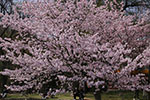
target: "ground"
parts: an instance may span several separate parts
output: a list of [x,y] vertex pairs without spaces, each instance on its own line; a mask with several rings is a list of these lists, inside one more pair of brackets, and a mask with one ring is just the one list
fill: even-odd
[[[106,93],[103,93],[102,96],[102,100],[122,100],[122,98],[124,98],[123,100],[133,100],[134,93],[130,91],[110,91]],[[15,98],[17,99],[22,98],[36,98],[40,99],[42,97],[37,94],[32,94],[25,96],[20,95],[22,94],[9,94],[6,99],[10,99],[8,100]],[[73,98],[70,93],[65,93],[67,94],[59,94],[54,97],[56,98],[50,99],[46,99],[49,100],[73,100]],[[89,93],[88,95],[87,93],[85,100],[94,100],[94,98],[92,94],[93,93]],[[143,100],[142,93],[141,91],[140,94],[140,99]]]

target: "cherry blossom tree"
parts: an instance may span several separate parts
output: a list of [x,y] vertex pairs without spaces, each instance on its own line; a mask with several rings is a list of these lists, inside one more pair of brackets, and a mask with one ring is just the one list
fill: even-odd
[[[58,1],[52,3],[48,1],[40,2],[23,2],[21,6],[17,5],[20,9],[15,10],[14,6],[14,13],[10,15],[4,15],[2,19],[1,25],[4,27],[9,27],[17,31],[15,39],[7,38],[0,38],[0,47],[6,52],[5,55],[1,55],[1,60],[8,60],[12,62],[12,64],[18,65],[21,67],[14,70],[10,70],[6,69],[4,72],[0,72],[4,75],[8,75],[13,81],[12,85],[6,87],[14,91],[24,91],[30,89],[39,91],[44,85],[54,81],[61,86],[56,88],[50,87],[45,90],[50,93],[52,89],[55,89],[55,93],[62,91],[64,91],[64,84],[68,83],[67,90],[72,89],[73,82],[77,81],[81,82],[80,84],[82,87],[82,81],[87,81],[90,87],[94,88],[94,95],[96,100],[101,100],[100,96],[105,86],[109,86],[111,84],[119,89],[124,89],[132,90],[131,86],[135,83],[142,89],[147,89],[138,82],[146,79],[140,77],[141,75],[132,76],[131,72],[137,68],[138,63],[135,63],[135,61],[140,54],[144,52],[149,45],[148,39],[143,39],[147,34],[149,25],[141,25],[142,21],[135,21],[134,16],[127,16],[122,12],[118,10],[108,10],[107,6],[103,6],[97,7],[96,2],[84,0],[78,1],[74,0],[70,0],[63,2],[60,0],[56,0]],[[21,12],[24,17],[21,17],[19,12]],[[119,73],[115,72],[119,70]]]

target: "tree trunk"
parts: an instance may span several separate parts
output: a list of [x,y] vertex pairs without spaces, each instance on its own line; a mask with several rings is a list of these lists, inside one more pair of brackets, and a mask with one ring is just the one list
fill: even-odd
[[121,100],[125,100],[124,97],[124,96],[123,92],[120,92]]
[[[149,65],[149,69],[148,78],[148,83],[150,86],[150,67]],[[147,99],[150,100],[150,92],[146,92],[148,93],[148,95]]]
[[135,90],[134,93],[135,91],[133,100],[139,100],[139,90]]
[[95,100],[101,100],[101,91],[98,91],[94,93]]
[[147,92],[148,96],[147,95],[147,100],[150,100],[150,92]]

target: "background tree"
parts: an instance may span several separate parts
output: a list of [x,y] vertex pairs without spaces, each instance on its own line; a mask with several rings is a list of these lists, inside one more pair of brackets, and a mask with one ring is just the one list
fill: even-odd
[[11,14],[12,12],[12,10],[13,0],[0,0],[0,12],[4,14],[6,13]]

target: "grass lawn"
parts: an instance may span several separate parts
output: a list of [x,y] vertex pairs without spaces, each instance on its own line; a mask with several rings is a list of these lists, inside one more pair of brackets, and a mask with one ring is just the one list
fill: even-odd
[[[133,97],[134,93],[130,91],[110,91],[106,93],[103,93],[102,96],[102,100],[122,100],[122,98],[124,98],[123,100],[133,100]],[[37,94],[32,94],[25,96],[20,95],[22,94],[9,94],[6,99],[7,100],[8,98],[9,100],[12,99],[16,98],[14,99],[25,98],[34,98],[41,99],[41,96]],[[67,94],[57,94],[54,98],[46,99],[49,100],[73,100],[73,98],[70,93],[65,93]],[[90,93],[88,94],[86,94],[85,100],[94,100],[94,96]],[[143,100],[142,96],[142,92],[140,92],[140,100]]]

